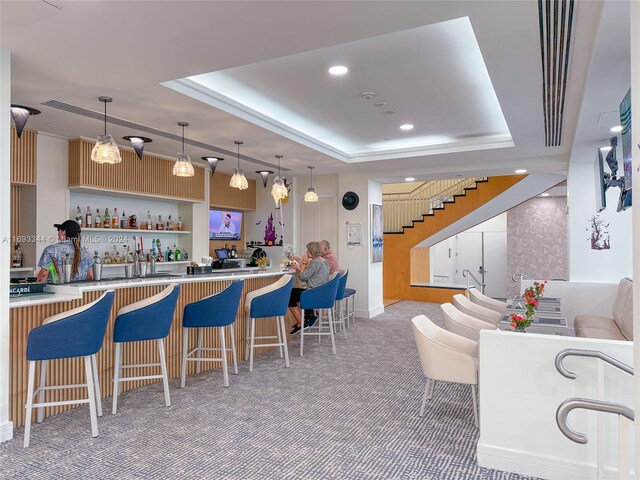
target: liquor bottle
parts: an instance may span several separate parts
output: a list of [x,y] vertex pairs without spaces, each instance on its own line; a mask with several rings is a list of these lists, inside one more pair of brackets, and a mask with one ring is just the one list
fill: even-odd
[[152,230],[153,228],[151,216],[150,211],[147,211],[146,222],[146,229],[148,230]]
[[158,215],[158,220],[156,223],[156,230],[165,230],[165,225],[163,220],[162,219],[161,215]]
[[174,244],[174,259],[177,263],[178,262],[182,260],[182,253],[178,247]]
[[183,231],[184,229],[183,222],[181,216],[179,216],[179,218],[177,226],[177,230],[179,231]]
[[103,218],[103,228],[110,228],[111,226],[111,215],[110,217],[108,208],[105,208],[105,212]]
[[175,230],[174,229],[174,223],[172,217],[172,215],[169,215],[166,224],[166,230],[171,231]]
[[102,263],[105,264],[111,264],[113,263],[110,255],[108,251],[105,251],[104,254]]
[[83,226],[83,217],[82,212],[78,203],[75,218],[75,220],[82,229]]
[[171,247],[167,247],[165,253],[165,258],[167,262],[172,262],[173,260],[173,253],[170,248]]
[[155,239],[152,239],[151,244],[150,255],[154,257],[156,256],[156,248]]
[[88,228],[92,228],[93,226],[93,218],[90,206],[87,206],[87,210],[85,216],[85,226]]
[[94,218],[94,228],[102,228],[102,216],[100,215],[100,211],[98,207],[96,210],[96,214]]
[[114,264],[122,264],[123,262],[123,260],[116,246],[114,244],[113,249],[112,260]]
[[182,260],[185,261],[189,260],[189,255],[186,249],[183,249],[182,254]]
[[120,220],[120,229],[127,229],[128,227],[128,220],[126,216],[124,209]]
[[22,254],[19,243],[15,243],[14,250],[13,260],[12,264],[13,268],[21,268],[22,266]]
[[157,261],[160,262],[164,262],[165,260],[162,250],[161,245],[160,238],[156,239],[156,245],[158,253],[157,256]]
[[114,208],[114,212],[112,218],[111,224],[111,228],[117,229],[119,226],[119,217],[117,212],[117,208]]

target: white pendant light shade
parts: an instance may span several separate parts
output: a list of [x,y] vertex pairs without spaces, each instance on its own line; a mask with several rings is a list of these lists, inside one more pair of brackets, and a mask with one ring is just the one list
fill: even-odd
[[190,177],[195,175],[194,168],[188,155],[183,153],[179,154],[173,167],[173,175],[180,177]]
[[313,187],[309,187],[307,192],[305,193],[304,200],[305,202],[310,203],[317,202],[318,200],[318,196],[315,192]]
[[107,117],[106,112],[106,105],[112,101],[112,97],[101,96],[98,100],[104,103],[104,134],[98,136],[96,143],[92,149],[91,160],[100,164],[114,164],[122,162],[122,160],[119,149],[112,136],[106,133],[106,121]]
[[248,182],[244,174],[242,169],[240,169],[240,146],[244,143],[241,141],[233,141],[237,146],[237,154],[238,168],[234,169],[234,173],[229,183],[230,187],[235,188],[242,190],[248,189]]
[[91,152],[91,160],[101,164],[107,163],[108,164],[113,164],[120,163],[122,160],[119,149],[111,135],[106,134],[104,135],[99,135],[96,143]]
[[178,125],[182,127],[182,153],[178,154],[176,161],[174,164],[172,172],[174,176],[183,177],[191,177],[195,175],[195,172],[189,156],[184,153],[184,128],[189,125],[187,122],[178,122]]
[[310,203],[318,202],[318,196],[315,192],[314,188],[313,187],[313,179],[312,172],[314,168],[313,166],[307,166],[310,170],[310,186],[305,194],[304,199],[305,202]]

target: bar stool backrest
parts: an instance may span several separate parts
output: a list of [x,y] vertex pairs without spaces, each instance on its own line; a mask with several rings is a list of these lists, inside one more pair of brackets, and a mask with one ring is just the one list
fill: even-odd
[[349,271],[348,269],[344,270],[340,270],[340,279],[337,290],[336,295],[336,300],[341,300],[345,298],[345,291],[348,277]]
[[300,302],[300,308],[305,309],[332,308],[335,302],[338,285],[340,281],[340,277],[336,271],[327,283],[314,288],[305,290],[301,293]]
[[252,297],[248,303],[248,312],[251,318],[262,318],[280,316],[284,316],[287,311],[292,288],[294,283],[294,279],[293,275],[284,275],[278,281],[273,284],[250,293]]
[[238,307],[244,285],[244,280],[232,282],[225,290],[204,298],[196,302],[190,303],[184,307],[183,326],[188,328],[205,327],[223,327],[232,324],[236,319]]
[[102,296],[95,301],[88,304],[45,319],[42,326],[32,329],[28,335],[26,358],[30,361],[88,356],[93,355],[99,351],[102,345],[115,294],[114,290],[107,290]]
[[114,328],[114,342],[144,341],[164,338],[168,335],[174,315],[180,288],[178,284],[171,284],[161,292],[144,300],[126,306],[120,309]]

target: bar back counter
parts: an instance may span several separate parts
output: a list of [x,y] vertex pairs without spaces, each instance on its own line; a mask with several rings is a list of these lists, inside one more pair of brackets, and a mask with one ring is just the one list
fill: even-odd
[[[95,300],[106,290],[114,289],[116,294],[103,346],[97,356],[97,363],[102,398],[111,397],[113,392],[113,366],[114,362],[113,323],[120,308],[159,293],[170,283],[179,283],[181,287],[177,306],[170,332],[165,344],[169,379],[180,377],[183,330],[182,325],[183,308],[188,304],[223,290],[234,280],[244,279],[245,283],[236,319],[236,347],[239,359],[244,359],[246,330],[244,319],[244,302],[247,293],[277,281],[284,274],[277,269],[260,272],[248,269],[236,271],[226,271],[203,275],[173,275],[169,276],[80,282],[47,287],[54,294],[45,296],[17,298],[11,299],[10,328],[10,415],[15,427],[24,425],[28,370],[25,354],[27,340],[30,330],[41,325],[44,318],[78,307]],[[49,365],[47,383],[51,385],[62,384],[82,384],[86,382],[82,358],[55,360]],[[157,346],[152,342],[135,342],[124,346],[124,363],[158,363]],[[48,391],[48,401],[61,401],[86,395],[84,388]],[[276,335],[275,322],[256,322],[256,335]],[[204,345],[219,344],[217,329],[204,329]],[[128,375],[146,375],[157,373],[155,367],[143,367],[129,371]],[[123,391],[154,382],[150,380],[125,382],[122,386]],[[66,405],[46,408],[45,415],[53,415],[74,407]],[[218,363],[202,362],[202,370],[218,369]],[[196,348],[197,336],[193,335],[189,340],[189,350]],[[195,373],[195,362],[189,362],[187,374]],[[231,340],[228,336],[225,341],[230,345]]]

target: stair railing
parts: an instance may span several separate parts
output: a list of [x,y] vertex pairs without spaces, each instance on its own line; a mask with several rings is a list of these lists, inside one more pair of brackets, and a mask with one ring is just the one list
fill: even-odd
[[517,283],[518,279],[523,280],[533,280],[533,278],[526,274],[521,272],[517,272],[512,275],[512,281]]
[[[576,397],[567,399],[560,404],[556,412],[556,422],[561,432],[569,439],[577,443],[584,444],[588,443],[588,437],[584,434],[577,432],[568,425],[567,416],[573,409],[583,409],[606,413],[612,413],[618,415],[619,419],[618,440],[618,479],[628,479],[629,469],[629,431],[634,420],[634,411],[626,405],[608,401],[602,399],[605,381],[603,363],[597,362],[597,393],[598,399],[589,399]],[[576,374],[566,369],[563,362],[567,356],[589,357],[598,359],[630,375],[634,376],[634,369],[628,365],[600,351],[580,349],[564,349],[556,355],[555,364],[556,368],[560,374],[569,379],[577,379]],[[598,414],[597,425],[597,478],[604,478],[604,418]]]
[[475,276],[470,270],[466,269],[465,268],[462,272],[463,278],[464,276],[467,280],[467,291],[471,288],[470,279],[473,278],[473,279],[476,283],[475,287],[480,286],[481,290],[481,294],[482,292],[484,295],[485,288],[485,284],[481,282]]

